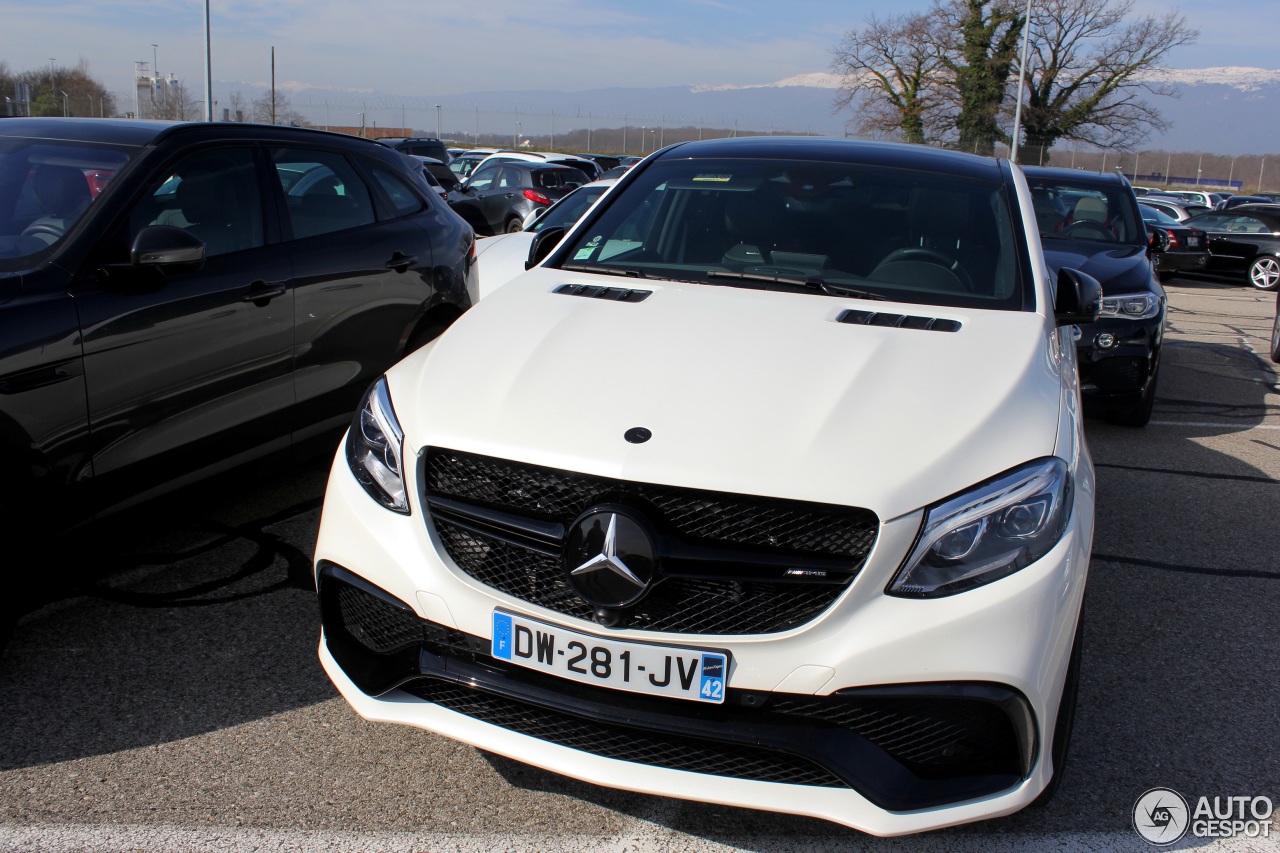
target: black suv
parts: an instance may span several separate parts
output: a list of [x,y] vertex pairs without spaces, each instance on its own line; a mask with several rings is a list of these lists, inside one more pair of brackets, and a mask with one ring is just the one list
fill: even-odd
[[1119,175],[1042,167],[1023,167],[1032,195],[1046,260],[1055,273],[1062,268],[1075,268],[1097,279],[1103,287],[1103,312],[1098,322],[1081,325],[1077,347],[1082,390],[1086,405],[1122,425],[1144,427],[1150,419],[1155,395],[1166,310],[1166,294],[1157,279],[1152,260],[1153,247],[1131,187]]
[[432,137],[385,137],[374,140],[404,154],[432,157],[438,160],[442,163],[447,164],[453,159],[442,140]]
[[[475,237],[402,155],[366,140],[335,133],[265,125],[14,118],[0,122],[0,457],[0,535],[35,539],[251,460],[278,456],[294,447],[337,441],[369,384],[401,356],[438,334],[468,307]],[[11,619],[19,573],[12,569],[0,597]]]
[[589,178],[578,169],[529,161],[502,160],[491,158],[477,168],[457,190],[449,194],[449,204],[472,225],[477,234],[488,236],[522,230],[525,218],[531,213],[540,212],[572,190],[589,182]]

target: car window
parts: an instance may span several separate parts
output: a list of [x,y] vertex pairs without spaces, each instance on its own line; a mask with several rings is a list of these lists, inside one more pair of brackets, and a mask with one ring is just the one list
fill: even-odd
[[1233,215],[1217,213],[1209,213],[1200,215],[1187,220],[1184,224],[1210,231],[1221,231],[1226,230],[1228,223],[1237,218]]
[[424,206],[424,202],[402,178],[383,166],[370,163],[369,168],[374,178],[390,200],[396,216],[407,216],[421,211]]
[[[370,192],[346,158],[338,153],[279,147],[270,153],[283,187],[287,174],[292,181],[285,194],[287,216],[294,239],[299,239],[361,227],[373,223],[376,219]],[[293,177],[291,173],[302,171],[301,177]]]
[[1270,233],[1270,229],[1260,220],[1251,216],[1235,216],[1228,225],[1227,230],[1231,232],[1244,233]]
[[566,187],[576,187],[581,186],[589,182],[585,174],[579,170],[565,167],[566,168],[546,169],[540,170],[534,173],[534,185],[541,188],[556,189]]
[[845,287],[905,301],[1021,310],[1026,302],[1017,266],[1018,250],[1002,183],[859,164],[730,159],[660,161],[646,171],[556,256],[565,268],[720,285],[765,286],[776,278],[831,288]]
[[1042,238],[1128,243],[1146,242],[1145,228],[1135,215],[1131,191],[1117,184],[1099,184],[1089,181],[1036,176],[1028,178],[1038,225]]
[[488,190],[493,184],[494,180],[498,175],[501,163],[497,161],[493,161],[485,164],[475,169],[469,180],[468,188],[479,190]]
[[57,141],[0,138],[0,268],[12,266],[8,261],[40,253],[62,240],[94,206],[99,195],[134,153],[117,147],[99,147],[88,144]]
[[501,169],[496,184],[496,188],[503,188],[523,186],[528,185],[528,181],[523,172],[519,168],[508,166]]
[[264,235],[260,183],[252,149],[247,147],[228,147],[202,151],[179,161],[157,181],[129,214],[130,242],[142,228],[151,225],[169,225],[187,230],[205,243],[207,258],[264,246]]
[[577,221],[594,202],[600,198],[608,187],[584,186],[567,195],[541,215],[527,230],[536,232],[548,227],[562,227],[567,229]]

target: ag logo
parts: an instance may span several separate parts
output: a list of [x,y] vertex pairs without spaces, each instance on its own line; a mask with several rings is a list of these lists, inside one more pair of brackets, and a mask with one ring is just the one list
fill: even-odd
[[1177,792],[1167,788],[1153,788],[1142,795],[1133,806],[1133,822],[1135,829],[1145,840],[1156,846],[1165,846],[1175,843],[1185,835],[1190,823],[1190,813],[1186,800]]

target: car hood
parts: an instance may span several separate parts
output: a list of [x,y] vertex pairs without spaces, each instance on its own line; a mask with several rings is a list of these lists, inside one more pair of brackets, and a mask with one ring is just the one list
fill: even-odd
[[1045,239],[1043,245],[1046,261],[1055,277],[1059,269],[1072,268],[1089,275],[1098,280],[1107,295],[1152,290],[1152,267],[1145,248],[1130,246],[1117,246],[1098,243]]
[[[886,520],[915,510],[1021,463],[1054,453],[1067,361],[1055,360],[1045,317],[1027,312],[966,310],[668,282],[642,282],[651,295],[639,303],[553,293],[564,282],[619,288],[639,282],[538,268],[503,286],[464,315],[434,343],[389,371],[390,397],[405,432],[408,455],[436,446],[634,481],[866,507]],[[836,319],[849,308],[958,320],[963,328],[950,332],[839,323]],[[627,443],[623,434],[633,427],[647,427],[653,438],[641,444]]]

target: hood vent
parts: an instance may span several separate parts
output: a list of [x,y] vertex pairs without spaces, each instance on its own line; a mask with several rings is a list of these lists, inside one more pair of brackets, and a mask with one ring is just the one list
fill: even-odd
[[958,332],[962,326],[959,321],[889,313],[854,310],[850,309],[842,313],[836,320],[840,323],[904,328],[948,332]]
[[640,302],[650,296],[652,291],[623,288],[568,284],[564,284],[554,289],[553,293],[580,296],[591,298],[633,303]]

